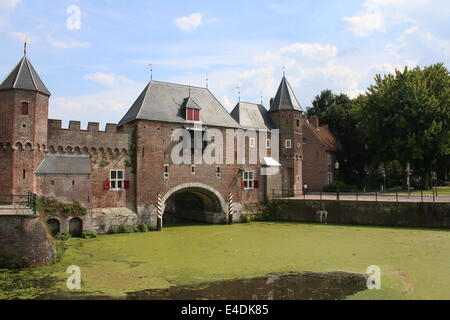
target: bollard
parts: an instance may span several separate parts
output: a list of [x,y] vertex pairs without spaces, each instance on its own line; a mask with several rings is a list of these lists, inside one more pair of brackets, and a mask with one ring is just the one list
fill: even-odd
[[396,202],[398,203],[399,198],[398,197],[398,192],[396,192]]
[[377,203],[378,201],[378,192],[375,192],[375,197]]
[[423,195],[423,190],[421,190],[421,202],[423,203],[424,202]]

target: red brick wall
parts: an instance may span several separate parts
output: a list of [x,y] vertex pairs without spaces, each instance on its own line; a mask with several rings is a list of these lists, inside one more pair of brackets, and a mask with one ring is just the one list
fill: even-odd
[[[311,126],[304,126],[304,138],[306,139],[306,143],[304,146],[304,154],[303,169],[304,183],[308,184],[309,190],[315,192],[320,192],[328,184],[327,182],[328,172],[334,173],[335,154],[331,152],[328,152],[317,136],[312,130],[316,129]],[[331,156],[331,164],[329,167],[328,156]]]
[[[199,183],[207,185],[219,191],[225,200],[229,192],[233,194],[235,202],[255,202],[263,200],[264,196],[264,191],[262,177],[260,176],[259,165],[212,165],[200,164],[196,165],[194,176],[191,172],[191,165],[174,165],[170,159],[172,148],[179,142],[171,142],[172,131],[184,127],[179,124],[154,122],[152,121],[137,121],[138,142],[136,187],[137,195],[137,206],[142,207],[152,203],[156,206],[156,198],[158,193],[165,194],[173,188],[186,183]],[[251,190],[241,190],[242,175],[239,171],[240,168],[246,170],[253,171],[257,180],[261,181],[259,189]],[[164,179],[164,165],[169,164],[169,179]],[[221,178],[216,178],[216,166],[221,167]],[[216,128],[222,131],[224,137],[226,136],[226,132],[224,128]],[[226,144],[224,140],[224,159],[226,154]]]

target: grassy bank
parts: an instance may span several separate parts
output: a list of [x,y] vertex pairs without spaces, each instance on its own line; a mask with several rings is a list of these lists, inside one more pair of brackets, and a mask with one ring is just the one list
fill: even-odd
[[92,240],[72,239],[68,241],[68,248],[62,261],[52,266],[16,271],[0,270],[0,298],[32,298],[44,293],[59,294],[75,294],[65,289],[66,269],[70,264],[80,266],[82,274],[82,295],[124,297],[127,292],[156,288],[166,288],[173,285],[185,285],[211,281],[262,276],[274,272],[295,272],[308,271],[323,272],[337,270],[364,273],[369,265],[378,265],[382,271],[382,290],[360,292],[349,299],[450,299],[450,231],[425,230],[287,223],[252,223],[227,226],[184,226],[167,228],[161,233],[105,235]]

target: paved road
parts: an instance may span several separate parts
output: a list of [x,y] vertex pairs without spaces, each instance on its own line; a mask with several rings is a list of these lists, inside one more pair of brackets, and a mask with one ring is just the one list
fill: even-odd
[[[394,194],[379,194],[376,196],[373,194],[368,195],[366,194],[362,195],[350,194],[340,194],[340,201],[367,201],[376,202],[374,201],[383,202],[397,202],[397,196]],[[402,194],[398,196],[398,202],[413,202],[411,203],[429,202],[450,203],[450,196],[438,196],[433,199],[433,195],[423,195],[423,201],[421,195],[412,195],[410,196]],[[304,196],[284,197],[281,199],[288,199],[311,200],[337,200],[337,194],[324,194],[321,196],[318,194],[310,195],[312,194]]]

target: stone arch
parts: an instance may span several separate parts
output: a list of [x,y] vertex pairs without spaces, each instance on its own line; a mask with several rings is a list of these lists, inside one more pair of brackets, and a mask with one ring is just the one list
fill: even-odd
[[42,150],[43,152],[47,152],[48,150],[47,151],[46,146],[44,143],[42,146]]
[[75,217],[69,220],[69,232],[72,237],[80,237],[82,233],[83,229],[83,221],[79,217]]
[[36,149],[38,152],[41,151],[41,147],[39,143],[36,144]]
[[102,154],[106,153],[105,152],[104,147],[103,149],[102,147],[98,149],[98,152]]
[[82,152],[84,154],[89,154],[89,151],[88,147],[83,147]]
[[70,154],[71,153],[73,152],[73,148],[71,146],[67,146],[69,147],[66,147],[66,152]]
[[64,148],[62,146],[58,146],[57,149],[57,153],[64,153]]
[[114,149],[114,154],[116,155],[120,155],[120,150],[117,148]]
[[47,220],[47,227],[51,235],[54,236],[59,233],[60,233],[60,222],[58,219],[52,218]]
[[19,151],[23,151],[23,147],[22,143],[18,142],[15,144],[15,150]]
[[74,152],[77,154],[81,154],[81,150],[80,147],[76,146],[78,147],[75,147]]
[[94,147],[91,148],[91,153],[95,155],[97,154],[97,149]]
[[28,151],[32,151],[33,148],[31,143],[29,142],[25,144],[25,150]]
[[[217,223],[223,223],[227,221],[228,208],[227,203],[219,191],[212,187],[201,183],[186,183],[173,188],[166,193],[162,198],[162,212],[164,213],[168,207],[168,202],[173,199],[179,195],[185,194],[189,193],[194,195],[202,202],[202,206],[201,210],[208,211],[213,210],[217,214],[221,221],[207,221],[208,217],[202,220],[203,221]],[[215,207],[212,210],[211,207]]]
[[106,151],[108,155],[112,155],[113,153],[112,149],[111,148],[107,148]]
[[122,150],[122,154],[127,155],[128,153],[127,149],[123,148]]
[[7,150],[11,150],[12,146],[10,142],[7,142],[5,146],[6,151]]
[[49,148],[49,152],[52,154],[55,154],[56,152],[55,148],[52,144]]

